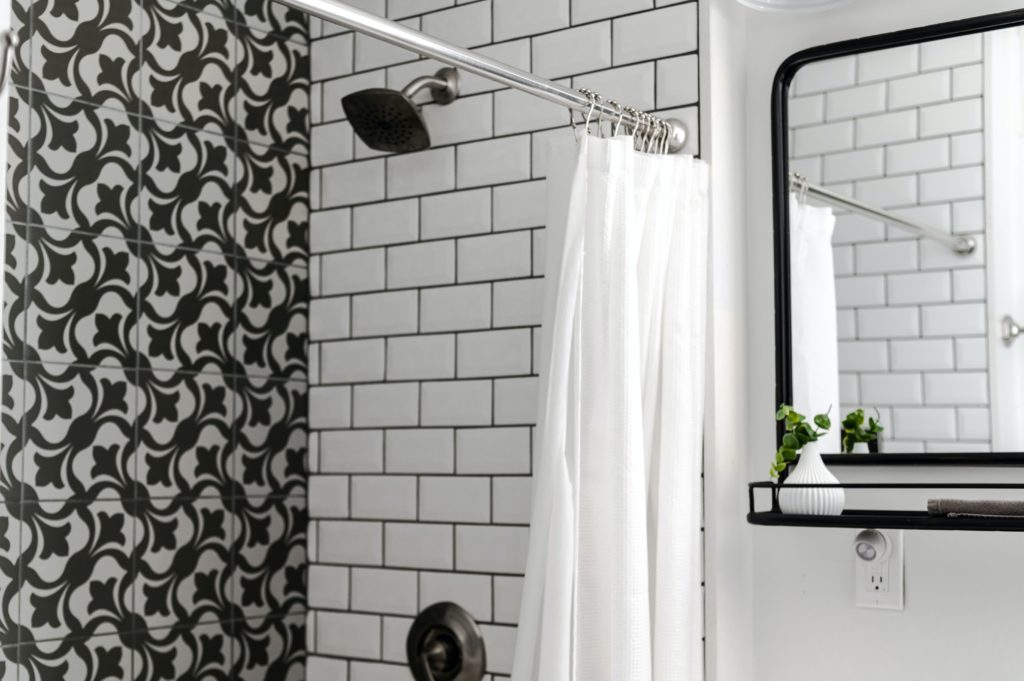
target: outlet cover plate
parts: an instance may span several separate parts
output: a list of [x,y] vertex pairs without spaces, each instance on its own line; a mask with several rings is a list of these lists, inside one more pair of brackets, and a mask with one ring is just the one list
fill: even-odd
[[882,532],[887,542],[887,552],[876,561],[868,562],[854,554],[855,566],[855,602],[858,607],[893,610],[904,610],[904,541],[903,530],[886,530]]

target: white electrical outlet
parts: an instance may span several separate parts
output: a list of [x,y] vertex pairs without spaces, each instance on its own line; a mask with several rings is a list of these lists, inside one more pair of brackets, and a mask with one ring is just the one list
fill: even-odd
[[876,530],[864,530],[856,536],[854,544],[854,558],[856,565],[855,602],[858,607],[902,610],[904,606],[904,573],[903,534],[901,530],[883,532]]

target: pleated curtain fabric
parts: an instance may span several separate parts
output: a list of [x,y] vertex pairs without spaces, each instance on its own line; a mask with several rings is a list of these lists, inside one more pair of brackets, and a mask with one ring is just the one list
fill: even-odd
[[529,553],[513,669],[513,681],[698,681],[703,678],[701,495],[702,428],[704,408],[708,238],[707,165],[683,155],[650,155],[634,151],[632,137],[585,137],[557,142],[548,157],[547,271],[534,499]]
[[790,194],[790,274],[792,307],[793,399],[795,409],[809,416],[824,412],[830,408],[833,427],[820,443],[822,453],[837,453],[841,451],[839,422],[842,418],[840,400],[838,355],[838,328],[832,240],[836,220],[831,208],[811,206]]

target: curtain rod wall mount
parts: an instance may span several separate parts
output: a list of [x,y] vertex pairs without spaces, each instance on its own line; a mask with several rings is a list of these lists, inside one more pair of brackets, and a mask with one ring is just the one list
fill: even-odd
[[[643,129],[651,124],[651,119],[627,107],[619,108],[609,99],[594,101],[579,91],[432,37],[393,21],[359,10],[337,0],[277,0],[282,4],[328,21],[439,61],[585,114],[589,112],[613,121],[618,120],[630,127]],[[663,119],[670,128],[667,143],[669,152],[679,152],[683,147],[687,137],[685,125],[677,119]]]

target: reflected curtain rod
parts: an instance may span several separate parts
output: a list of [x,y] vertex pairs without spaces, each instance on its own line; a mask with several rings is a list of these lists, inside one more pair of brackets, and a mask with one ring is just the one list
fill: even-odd
[[842,207],[896,226],[919,236],[944,243],[957,253],[964,256],[972,254],[977,246],[977,240],[971,236],[956,236],[910,221],[891,212],[876,208],[809,182],[805,177],[795,172],[790,172],[790,188],[798,194],[805,194],[837,206]]
[[[444,63],[517,89],[585,114],[591,110],[611,120],[620,120],[629,127],[644,126],[647,121],[626,108],[618,109],[606,99],[593,102],[583,93],[506,64],[490,59],[466,49],[447,43],[395,22],[357,9],[337,0],[278,0],[278,2],[322,19],[432,58]],[[668,146],[670,152],[680,151],[685,143],[687,132],[683,123],[677,119],[663,119],[670,127]]]

